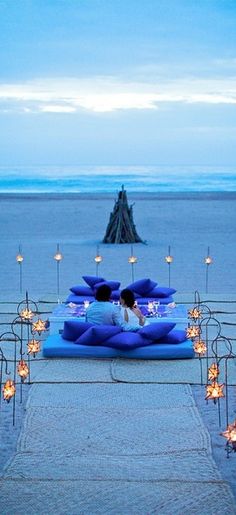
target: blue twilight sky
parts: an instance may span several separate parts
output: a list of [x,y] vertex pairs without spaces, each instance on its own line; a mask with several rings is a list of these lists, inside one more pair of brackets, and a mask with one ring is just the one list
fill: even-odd
[[0,165],[84,164],[103,165],[205,164],[224,166],[235,165],[236,103],[236,0],[0,0]]

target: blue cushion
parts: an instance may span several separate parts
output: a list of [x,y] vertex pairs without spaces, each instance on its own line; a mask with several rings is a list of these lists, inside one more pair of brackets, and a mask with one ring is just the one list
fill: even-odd
[[161,338],[166,335],[174,328],[176,324],[175,323],[167,322],[159,322],[157,323],[152,323],[149,325],[145,326],[138,330],[138,333],[142,335],[144,337],[150,340],[155,341],[159,340]]
[[186,332],[187,331],[183,330],[174,329],[161,339],[162,344],[163,343],[174,344],[178,344],[185,341],[187,339]]
[[73,342],[82,334],[90,328],[93,325],[87,322],[82,322],[75,320],[69,320],[64,322],[64,327],[63,331],[62,336],[63,339],[73,341]]
[[98,288],[103,285],[108,285],[111,289],[112,291],[117,290],[118,290],[120,286],[120,282],[118,281],[104,281],[97,283],[94,285],[94,289],[97,290],[97,288]]
[[150,291],[154,289],[157,284],[157,283],[147,278],[132,282],[127,288],[132,290],[134,292],[142,296],[148,295]]
[[118,301],[120,298],[121,291],[119,289],[117,290],[112,291],[111,295],[111,299],[114,300]]
[[152,343],[149,339],[144,338],[139,334],[135,332],[121,332],[121,333],[114,336],[105,341],[104,345],[107,347],[121,349],[125,350],[129,350],[151,344]]
[[94,287],[94,285],[100,282],[104,282],[105,280],[104,278],[95,276],[82,276],[85,282],[92,288]]
[[77,286],[72,286],[70,289],[71,292],[77,295],[82,295],[87,296],[85,295],[92,296],[94,295],[92,288],[91,288],[88,286],[79,285]]
[[171,288],[162,286],[158,286],[149,291],[149,297],[158,298],[163,298],[168,297],[177,292],[176,291],[174,288]]
[[99,326],[92,326],[78,338],[75,342],[76,344],[87,345],[98,345],[104,342],[110,337],[115,335],[119,333],[121,333],[121,328],[117,326],[107,325],[103,325]]

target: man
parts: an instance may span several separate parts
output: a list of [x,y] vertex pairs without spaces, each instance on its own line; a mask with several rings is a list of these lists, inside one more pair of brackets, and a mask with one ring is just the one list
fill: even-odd
[[116,325],[122,327],[123,330],[128,331],[137,331],[137,326],[133,326],[122,319],[119,307],[110,302],[111,293],[111,289],[109,285],[104,284],[97,288],[95,298],[96,300],[91,304],[87,310],[86,315],[86,321],[94,325]]

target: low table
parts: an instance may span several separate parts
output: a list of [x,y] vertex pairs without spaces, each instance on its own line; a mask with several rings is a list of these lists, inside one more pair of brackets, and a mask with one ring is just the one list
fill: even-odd
[[[84,306],[73,306],[71,307],[67,304],[60,304],[55,308],[50,316],[49,315],[50,329],[49,327],[50,334],[56,334],[63,330],[64,322],[68,320],[74,320],[85,321],[85,316],[86,312]],[[187,307],[180,304],[173,308],[169,308],[166,312],[161,314],[157,316],[152,316],[148,317],[149,323],[157,322],[161,322],[166,321],[175,323],[177,329],[186,329],[188,324],[188,318]]]

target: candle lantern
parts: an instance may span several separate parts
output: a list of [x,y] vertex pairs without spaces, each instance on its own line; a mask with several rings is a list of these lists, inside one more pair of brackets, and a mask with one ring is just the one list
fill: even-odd
[[28,377],[29,373],[29,368],[27,364],[24,360],[20,360],[18,364],[17,371],[17,372],[20,377],[22,382],[24,382],[27,377]]
[[38,321],[32,323],[32,333],[36,333],[36,331],[39,335],[43,332],[46,331],[46,322],[40,319],[36,320]]
[[32,320],[34,316],[34,312],[31,310],[27,308],[23,309],[20,313],[20,318],[26,321],[30,321]]
[[193,307],[195,308],[189,310],[188,313],[189,318],[193,319],[195,321],[200,320],[202,317],[202,313],[200,309],[196,307]]
[[40,350],[40,341],[33,339],[29,341],[27,345],[28,353],[28,354],[33,355],[34,358],[36,355]]
[[200,334],[200,327],[198,326],[189,326],[186,330],[186,334],[188,339],[193,339],[199,336]]
[[213,381],[211,385],[207,385],[206,388],[206,395],[205,399],[208,400],[210,399],[214,401],[215,405],[217,400],[217,399],[225,397],[224,393],[223,392],[224,384],[220,384],[216,381]]
[[9,403],[11,399],[15,394],[16,393],[16,389],[14,381],[10,379],[8,379],[5,383],[2,390],[3,394],[3,398]]
[[195,353],[199,354],[199,357],[205,354],[207,350],[207,348],[206,344],[203,340],[199,340],[195,342],[194,343],[193,348]]
[[227,439],[227,452],[234,451],[232,452],[236,452],[236,418],[235,421],[231,424],[228,425],[226,430],[223,432],[219,434]]
[[208,370],[208,379],[211,381],[216,380],[219,375],[220,372],[219,367],[217,363],[212,363]]

